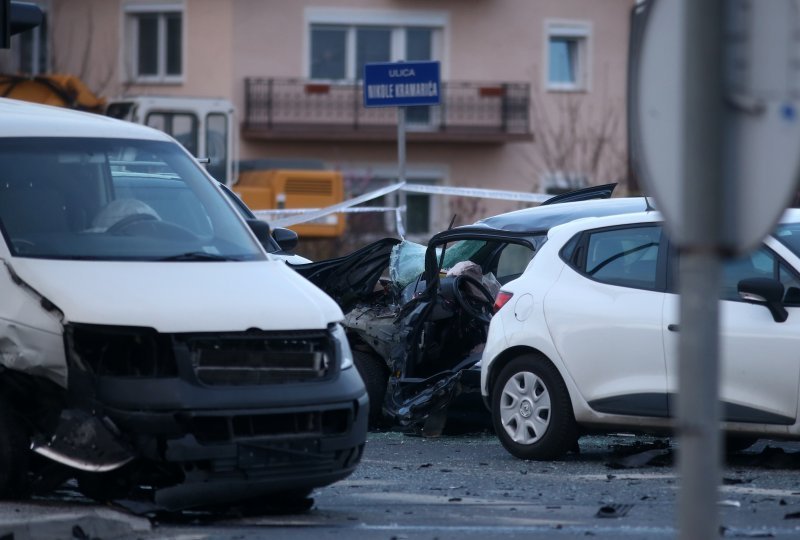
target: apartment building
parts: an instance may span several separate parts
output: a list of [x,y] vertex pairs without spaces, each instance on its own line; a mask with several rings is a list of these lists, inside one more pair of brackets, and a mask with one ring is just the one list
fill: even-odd
[[[456,186],[553,193],[590,184],[627,179],[625,111],[627,55],[630,10],[635,0],[310,0],[41,0],[47,24],[14,39],[11,50],[0,53],[0,71],[72,73],[82,78],[95,92],[107,97],[126,95],[170,95],[224,97],[235,103],[240,131],[240,158],[319,163],[344,173],[347,192],[353,196],[394,181],[398,175],[396,109],[364,109],[359,81],[366,62],[437,60],[441,63],[442,105],[434,107],[414,107],[407,109],[407,180],[439,186]],[[457,213],[457,224],[521,206],[517,202],[435,195],[408,194],[408,235],[422,239],[446,226]],[[377,234],[394,230],[390,214],[351,215],[353,224]],[[369,205],[396,205],[394,193]]]

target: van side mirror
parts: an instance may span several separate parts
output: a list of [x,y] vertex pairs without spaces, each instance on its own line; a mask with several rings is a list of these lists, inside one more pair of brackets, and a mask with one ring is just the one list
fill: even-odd
[[781,282],[770,278],[747,278],[740,281],[737,288],[739,295],[744,301],[765,306],[771,313],[776,322],[783,322],[787,320],[788,316],[788,312],[783,305],[784,287]]
[[276,227],[272,234],[273,238],[279,246],[283,252],[290,252],[297,246],[299,239],[298,235],[295,231],[285,228]]
[[268,223],[262,220],[254,218],[248,218],[246,221],[248,225],[260,243],[265,246],[269,246],[270,242],[271,229]]

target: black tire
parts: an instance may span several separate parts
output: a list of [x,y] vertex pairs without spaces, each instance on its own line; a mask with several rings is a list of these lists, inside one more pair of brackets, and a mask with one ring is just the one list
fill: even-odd
[[365,385],[369,400],[369,419],[368,423],[371,428],[380,426],[383,417],[382,409],[388,382],[389,373],[388,368],[382,358],[364,351],[357,350],[353,350],[354,363]]
[[503,446],[514,456],[526,460],[547,460],[559,458],[575,447],[578,437],[576,424],[568,392],[559,372],[545,357],[537,355],[527,355],[513,360],[502,369],[493,386],[491,401],[492,407],[492,419],[495,431]]
[[737,453],[745,450],[755,444],[758,440],[758,438],[739,435],[727,434],[726,433],[724,441],[726,454]]
[[0,400],[0,448],[0,499],[7,500],[14,500],[28,497],[30,492],[28,479],[29,461],[29,440],[21,422],[13,412],[5,401]]

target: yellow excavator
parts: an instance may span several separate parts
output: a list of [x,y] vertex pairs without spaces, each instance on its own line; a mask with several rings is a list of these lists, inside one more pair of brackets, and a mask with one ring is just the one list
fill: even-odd
[[103,114],[106,106],[106,100],[95,95],[76,75],[40,75],[36,76],[0,74],[0,97],[4,97],[98,113]]

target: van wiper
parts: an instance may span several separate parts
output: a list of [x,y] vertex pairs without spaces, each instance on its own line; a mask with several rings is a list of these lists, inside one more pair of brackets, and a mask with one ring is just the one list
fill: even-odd
[[202,251],[193,251],[165,257],[158,259],[160,261],[209,261],[213,262],[228,261],[234,261],[241,260],[238,258],[219,255]]

